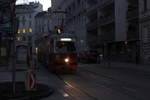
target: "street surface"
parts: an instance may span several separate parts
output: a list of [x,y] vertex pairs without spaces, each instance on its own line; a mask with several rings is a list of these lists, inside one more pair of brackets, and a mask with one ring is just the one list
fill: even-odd
[[[62,74],[58,75],[54,74],[49,71],[43,66],[40,63],[38,66],[40,67],[38,71],[36,71],[37,78],[37,82],[45,84],[53,88],[54,89],[54,93],[50,96],[46,98],[42,99],[43,100],[150,100],[150,94],[149,96],[150,90],[150,73],[147,71],[136,70],[132,70],[127,68],[116,68],[110,67],[110,68],[94,64],[80,64],[77,72],[72,74]],[[16,78],[17,81],[25,81],[26,77],[26,71],[25,71],[27,68],[25,64],[16,64],[17,69]],[[7,71],[1,71],[0,74],[0,82],[5,81],[10,81],[11,79],[11,72],[6,70]]]

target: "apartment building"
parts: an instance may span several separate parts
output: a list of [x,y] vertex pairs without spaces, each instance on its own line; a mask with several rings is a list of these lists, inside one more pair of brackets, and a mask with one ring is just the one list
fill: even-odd
[[62,27],[65,32],[68,32],[75,35],[77,38],[77,51],[79,52],[83,52],[87,50],[88,48],[86,41],[86,0],[52,0],[52,8],[54,11],[54,15],[55,17],[53,18],[57,18],[57,23],[56,21],[54,26]]
[[35,23],[35,17],[38,13],[43,11],[43,6],[38,2],[31,2],[28,4],[22,4],[16,5],[16,15],[19,21],[19,25],[18,30],[16,37],[16,47],[22,45],[23,45],[27,46],[29,43],[29,41],[34,51],[35,46],[34,41],[37,34],[36,32]]
[[37,37],[41,37],[45,35],[49,35],[50,34],[52,30],[51,17],[50,13],[47,11],[43,11],[39,13],[35,16],[35,23],[36,31],[35,29],[36,35]]
[[[12,21],[15,20],[15,5],[16,0],[0,0],[0,65],[3,64],[1,65],[5,64],[3,65],[8,65],[9,60],[9,56],[10,57],[12,52],[11,51],[11,47],[12,43],[11,40],[13,40],[13,32],[12,30],[16,31],[15,30],[15,24],[12,25]],[[17,21],[13,21],[15,22]]]
[[140,22],[140,33],[141,47],[141,57],[143,58],[141,58],[144,63],[150,63],[150,9],[149,11],[150,7],[150,1],[148,0],[139,0],[139,8]]
[[35,40],[35,44],[38,48],[38,45],[41,40],[41,38],[42,38],[49,35],[53,34],[52,25],[52,18],[51,20],[52,15],[51,8],[49,8],[48,11],[43,11],[38,13],[35,17],[35,25],[36,29],[35,33],[36,32]]
[[136,0],[96,0],[92,1],[88,0],[87,5],[87,16],[88,20],[87,25],[87,36],[88,44],[90,48],[90,50],[98,51],[100,53],[104,54],[106,57],[111,56],[112,59],[114,60],[118,58],[120,58],[117,60],[125,61],[129,60],[130,61],[134,61],[138,60],[139,54],[139,33],[138,28],[139,24],[138,19],[139,19],[138,14],[138,1]]

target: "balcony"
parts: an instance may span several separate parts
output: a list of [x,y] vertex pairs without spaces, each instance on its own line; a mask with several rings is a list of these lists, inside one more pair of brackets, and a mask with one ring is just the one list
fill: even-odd
[[102,26],[110,24],[114,22],[115,21],[115,17],[113,16],[109,16],[107,17],[103,17],[99,19],[99,24],[98,22],[99,26]]

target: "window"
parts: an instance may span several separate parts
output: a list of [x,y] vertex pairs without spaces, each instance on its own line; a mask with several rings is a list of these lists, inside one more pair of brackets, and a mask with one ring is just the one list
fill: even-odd
[[76,50],[74,42],[67,42],[57,41],[56,44],[56,51],[59,53],[67,53],[65,52],[70,53],[74,53]]
[[30,19],[32,17],[30,13],[29,16]]
[[21,32],[18,28],[18,32],[16,33],[20,34]]
[[29,27],[33,26],[32,25],[31,21],[29,21]]
[[26,33],[25,29],[23,29],[23,33]]
[[16,37],[16,40],[21,41],[23,39],[20,37]]
[[22,38],[23,41],[26,41],[26,37],[24,35]]
[[147,0],[143,0],[144,4],[144,11],[147,11]]
[[26,22],[25,16],[23,16],[22,21],[23,26],[25,26]]
[[143,40],[144,42],[148,42],[148,35],[149,31],[148,27],[144,27],[143,29],[143,33],[144,37],[143,35]]
[[29,28],[29,32],[32,33],[32,28]]

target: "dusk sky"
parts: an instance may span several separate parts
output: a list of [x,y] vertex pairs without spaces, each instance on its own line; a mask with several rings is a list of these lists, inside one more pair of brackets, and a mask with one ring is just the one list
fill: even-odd
[[20,4],[24,2],[24,1],[28,2],[26,1],[30,2],[34,1],[38,1],[43,5],[43,9],[44,11],[48,9],[51,5],[51,0],[17,0],[17,4]]

